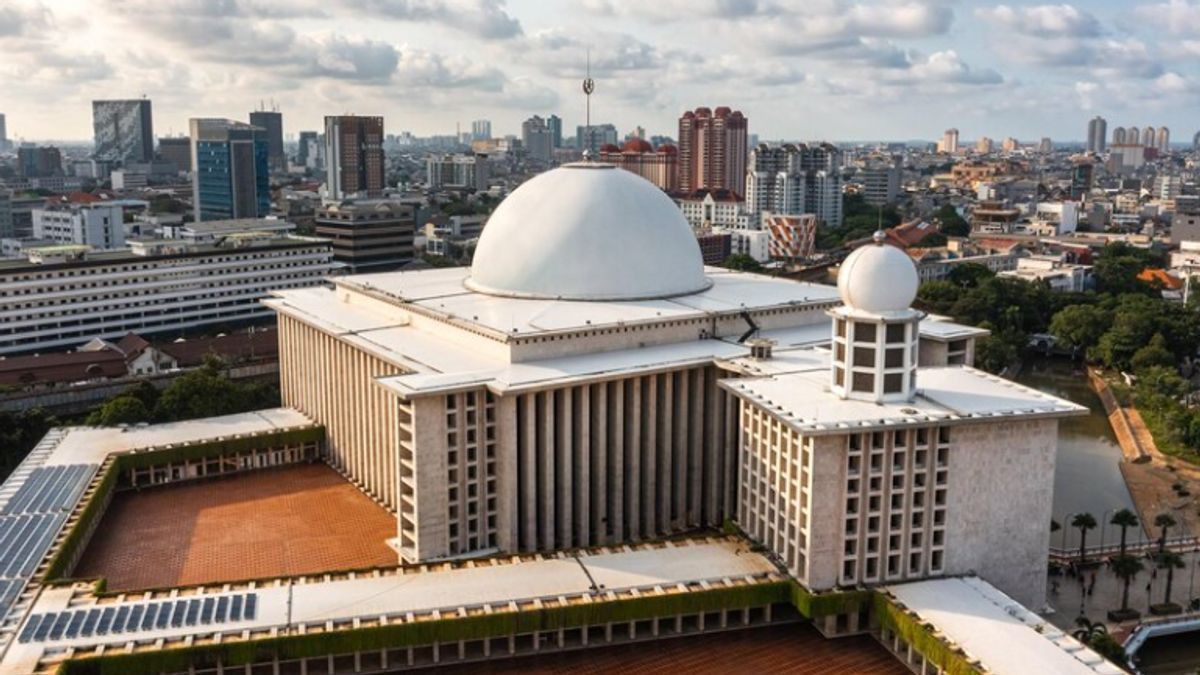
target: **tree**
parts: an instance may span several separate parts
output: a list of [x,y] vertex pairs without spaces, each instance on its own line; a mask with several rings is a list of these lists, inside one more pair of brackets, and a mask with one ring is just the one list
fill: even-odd
[[980,368],[989,372],[998,373],[1002,371],[1008,366],[1016,362],[1018,355],[1017,348],[1009,342],[995,335],[980,338],[976,343],[975,354],[975,365]]
[[177,378],[160,396],[155,411],[155,417],[162,421],[172,421],[224,415],[242,411],[240,391],[236,385],[220,374],[218,370],[210,364]]
[[4,479],[16,467],[51,428],[59,425],[59,420],[40,407],[16,412],[8,412],[0,411],[0,480]]
[[1173,586],[1173,578],[1175,569],[1181,569],[1185,566],[1182,556],[1172,551],[1161,551],[1157,557],[1157,565],[1159,569],[1166,569],[1167,573],[1167,577],[1166,586],[1164,592],[1163,605],[1170,605]]
[[1134,293],[1146,294],[1152,291],[1151,287],[1136,277],[1145,267],[1159,263],[1159,258],[1147,250],[1139,249],[1122,242],[1116,242],[1106,245],[1094,263],[1094,275],[1099,290],[1115,294]]
[[1088,530],[1093,529],[1097,526],[1097,522],[1091,514],[1086,512],[1075,515],[1070,525],[1080,530],[1079,560],[1083,563],[1086,559],[1086,539]]
[[1111,321],[1111,314],[1097,305],[1078,304],[1066,306],[1053,315],[1049,329],[1059,345],[1068,349],[1086,350],[1095,346],[1108,329]]
[[1161,513],[1155,517],[1154,525],[1160,529],[1159,548],[1159,554],[1162,555],[1165,551],[1168,529],[1178,524],[1172,515],[1165,513]]
[[122,424],[136,424],[151,421],[151,411],[141,399],[131,394],[122,394],[111,399],[88,416],[87,424],[95,426],[114,426]]
[[1090,620],[1085,616],[1078,616],[1075,621],[1078,627],[1071,635],[1081,642],[1088,644],[1096,637],[1103,634],[1107,634],[1107,627],[1103,622]]
[[940,232],[948,237],[965,237],[970,235],[971,229],[969,222],[960,216],[956,209],[951,204],[946,204],[941,207],[934,213],[933,217],[940,225]]
[[[1129,590],[1132,579],[1145,569],[1143,563],[1136,557],[1122,553],[1112,560],[1112,568],[1117,577],[1121,579],[1123,583],[1122,602],[1120,610],[1123,614],[1129,612]],[[1124,548],[1124,542],[1121,547]]]
[[1138,517],[1130,509],[1121,509],[1114,513],[1109,523],[1120,527],[1120,549],[1119,556],[1123,557],[1126,555],[1127,539],[1127,529],[1131,527],[1136,527],[1139,523]]
[[964,263],[953,267],[947,277],[950,282],[960,287],[971,288],[977,287],[982,281],[995,277],[994,273],[984,265],[977,263]]
[[1155,333],[1148,344],[1138,349],[1130,359],[1130,365],[1135,373],[1139,373],[1150,367],[1156,366],[1167,367],[1173,367],[1176,361],[1175,357],[1167,347],[1166,341],[1162,333]]
[[752,257],[746,254],[735,254],[730,256],[723,261],[722,266],[728,269],[733,270],[749,272],[761,272],[763,269],[762,265]]

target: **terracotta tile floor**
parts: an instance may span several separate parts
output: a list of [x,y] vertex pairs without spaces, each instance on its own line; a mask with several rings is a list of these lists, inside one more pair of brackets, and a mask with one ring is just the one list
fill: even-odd
[[397,564],[397,554],[384,543],[396,533],[396,519],[328,466],[315,464],[271,469],[192,483],[117,493],[76,570],[76,576],[105,576],[110,591],[198,584]]
[[461,674],[605,673],[678,675],[684,673],[761,673],[803,675],[907,675],[910,671],[871,637],[861,636],[828,640],[807,624],[787,624],[721,633],[536,656],[461,665],[426,671],[440,675]]

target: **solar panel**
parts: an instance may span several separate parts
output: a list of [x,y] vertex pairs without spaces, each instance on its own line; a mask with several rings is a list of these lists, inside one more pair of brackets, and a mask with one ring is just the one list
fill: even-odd
[[91,609],[88,613],[81,631],[81,636],[85,637],[89,637],[94,633],[96,625],[100,617],[100,609]]
[[174,607],[174,603],[161,603],[159,606],[159,610],[157,620],[155,626],[158,629],[163,629],[168,626],[171,618],[172,610]]
[[71,613],[63,612],[57,614],[54,621],[48,637],[51,640],[56,640],[61,638],[71,618]]
[[19,642],[28,643],[34,636],[44,616],[39,614],[30,616],[18,638]]
[[141,623],[140,630],[145,631],[149,630],[155,626],[155,620],[160,608],[159,604],[155,603],[146,606],[146,609]]
[[55,617],[53,614],[44,616],[42,621],[38,625],[34,634],[33,639],[37,641],[44,641],[49,633],[54,622]]
[[78,611],[73,613],[73,615],[65,633],[65,638],[72,639],[78,637],[79,632],[87,613],[86,611]]
[[135,632],[139,630],[141,620],[144,612],[148,606],[139,604],[132,607],[131,610],[130,615],[126,624],[124,630],[131,632]]
[[251,620],[255,619],[255,615],[257,598],[256,594],[246,594],[244,615],[246,620]]
[[116,610],[112,607],[106,607],[102,612],[96,630],[97,635],[106,635],[109,631]]
[[229,600],[228,596],[221,596],[217,601],[214,620],[217,622],[224,622],[226,619],[226,615],[228,608]]
[[128,616],[130,610],[130,606],[122,606],[117,609],[111,629],[111,632],[115,634],[123,632]]
[[213,612],[215,605],[215,599],[211,597],[208,597],[203,600],[200,618],[200,622],[203,624],[208,624],[212,622]]
[[172,602],[173,612],[170,625],[175,628],[181,627],[183,624],[186,612],[186,601],[178,601],[173,603]]
[[64,465],[62,466],[40,467],[32,470],[20,487],[0,511],[0,515],[32,513],[52,513],[73,508],[96,470],[94,465]]
[[236,595],[231,597],[231,606],[229,618],[230,621],[238,621],[242,620],[242,616],[243,596],[239,595]]

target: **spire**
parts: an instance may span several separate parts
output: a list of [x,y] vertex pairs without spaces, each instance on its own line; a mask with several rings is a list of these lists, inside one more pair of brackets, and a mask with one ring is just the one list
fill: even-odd
[[591,149],[594,144],[594,132],[591,126],[590,119],[590,97],[594,90],[595,86],[594,82],[590,75],[590,48],[587,50],[585,78],[582,83],[582,89],[585,95],[586,106],[585,127],[587,131],[587,147],[583,151],[583,158],[590,161],[592,159],[591,154]]
[[873,234],[872,239],[876,245],[882,245],[886,239],[886,234],[884,231],[882,223],[882,214],[883,216],[882,205],[878,209],[877,229]]

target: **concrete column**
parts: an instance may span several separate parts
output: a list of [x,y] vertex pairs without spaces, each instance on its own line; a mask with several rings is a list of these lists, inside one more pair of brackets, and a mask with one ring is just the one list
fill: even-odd
[[718,419],[725,412],[718,405],[718,394],[715,369],[710,367],[704,370],[705,425],[704,430],[704,520],[707,525],[720,525],[720,467],[718,447],[724,440],[717,435]]
[[[522,547],[518,539],[520,519],[519,499],[525,494],[518,475],[517,420],[516,396],[504,396],[495,401],[495,423],[497,463],[497,544],[502,551],[515,551]],[[486,467],[486,449],[481,459],[481,467]],[[479,436],[481,440],[485,438],[486,430],[485,424]],[[486,519],[480,523],[486,529]],[[487,471],[481,471],[481,475],[485,475]]]
[[627,482],[625,456],[626,451],[625,439],[628,434],[625,422],[625,398],[624,394],[626,385],[624,381],[618,381],[608,384],[612,394],[608,403],[611,425],[605,425],[605,429],[611,429],[609,459],[610,471],[606,473],[611,477],[611,489],[609,514],[608,516],[614,541],[623,541],[625,536],[625,508],[627,493],[625,489]]
[[585,384],[577,388],[575,399],[575,446],[574,473],[575,499],[574,518],[578,546],[589,546],[593,544],[591,529],[591,518],[590,511],[592,494],[591,489],[591,411],[590,386]]
[[590,508],[592,541],[596,544],[610,543],[606,533],[606,525],[609,514],[609,483],[608,422],[608,383],[593,385],[590,404],[590,480],[591,504]]
[[691,416],[688,428],[690,433],[687,445],[688,451],[686,468],[689,482],[688,493],[688,526],[699,526],[705,524],[703,512],[704,422],[704,389],[706,382],[704,368],[698,368],[688,372],[691,378],[689,411]]
[[557,477],[557,495],[556,499],[557,521],[557,540],[559,549],[573,547],[573,506],[576,491],[573,484],[574,439],[573,418],[573,392],[571,388],[565,388],[555,392],[556,404],[556,433],[554,442],[558,467],[556,473],[551,475]]
[[538,546],[537,536],[538,500],[537,471],[538,467],[537,456],[537,440],[538,420],[536,415],[537,407],[537,394],[522,395],[519,409],[521,430],[519,451],[522,458],[520,468],[522,533],[521,550],[530,551],[536,550]]
[[643,379],[645,387],[642,404],[643,412],[643,434],[641,451],[642,483],[641,516],[643,537],[652,538],[658,533],[657,522],[657,511],[659,507],[656,497],[658,484],[657,465],[659,395],[658,390],[658,375],[653,375]]
[[626,430],[625,451],[627,471],[626,490],[626,509],[628,528],[627,538],[635,541],[641,538],[641,501],[642,489],[641,485],[642,421],[642,396],[643,378],[633,378],[629,383],[629,395],[626,402]]
[[677,431],[675,423],[678,409],[675,387],[676,378],[674,373],[668,372],[657,377],[661,381],[657,407],[659,417],[658,442],[656,447],[658,456],[658,504],[656,512],[657,533],[664,533],[674,530],[676,514],[674,510],[673,495],[679,488],[675,480],[674,468]]
[[545,550],[555,550],[555,506],[555,445],[554,441],[555,421],[555,397],[552,391],[538,393],[542,411],[538,439],[538,460],[537,465],[541,470],[538,491],[541,504],[541,548]]

